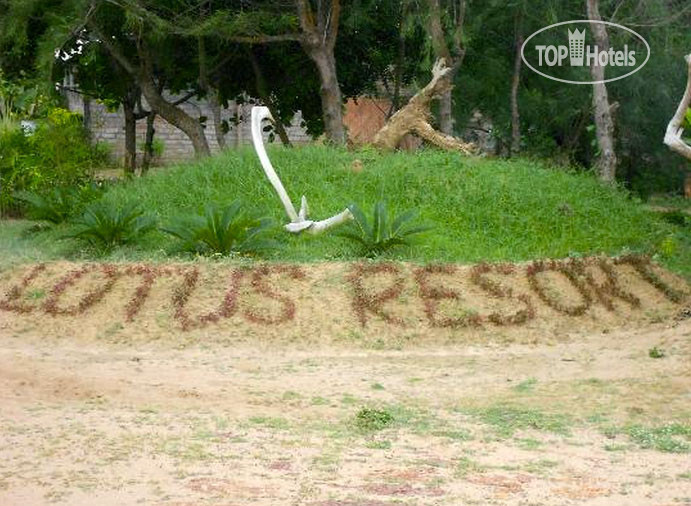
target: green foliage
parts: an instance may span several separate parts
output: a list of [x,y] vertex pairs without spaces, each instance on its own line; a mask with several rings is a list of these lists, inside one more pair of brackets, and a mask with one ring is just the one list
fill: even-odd
[[14,197],[23,203],[26,209],[27,216],[32,220],[45,222],[53,224],[60,224],[82,211],[85,205],[101,195],[101,191],[96,185],[89,185],[82,188],[72,187],[61,187],[55,188],[43,194],[27,191],[20,191],[15,193]]
[[161,158],[165,151],[165,143],[162,139],[154,138],[152,144],[152,148],[153,154],[155,158]]
[[102,252],[108,251],[117,246],[134,242],[147,233],[155,229],[156,225],[155,219],[144,214],[143,210],[136,204],[128,204],[122,207],[114,205],[106,201],[96,201],[88,206],[81,217],[73,222],[77,229],[66,237],[82,240]]
[[34,116],[42,105],[49,99],[41,94],[36,87],[30,85],[23,79],[7,80],[4,76],[0,65],[0,133],[10,129],[17,128],[21,119],[27,119]]
[[490,407],[473,413],[480,418],[481,421],[494,427],[498,436],[504,438],[512,436],[516,430],[523,430],[530,429],[561,434],[568,434],[571,422],[570,418],[565,415],[559,414],[550,414],[532,409],[519,407],[498,405]]
[[666,356],[664,349],[655,346],[649,350],[648,354],[650,358],[658,359]]
[[679,209],[674,209],[661,212],[660,215],[663,220],[669,223],[682,227],[687,227],[691,226],[691,214],[683,210]]
[[16,192],[28,191],[42,193],[56,187],[83,185],[91,179],[94,169],[105,164],[107,155],[102,149],[92,146],[81,123],[81,117],[64,109],[56,108],[50,110],[46,118],[39,121],[36,131],[32,134],[27,134],[19,128],[13,128],[0,132],[0,214],[10,212],[15,213],[19,211],[15,198]]
[[374,205],[371,223],[359,207],[353,203],[348,207],[353,215],[354,219],[340,235],[361,244],[363,256],[375,257],[399,245],[409,245],[411,237],[426,231],[432,227],[421,225],[414,226],[412,222],[418,213],[412,209],[392,219],[388,215],[387,205],[382,200]]
[[[386,198],[392,209],[416,208],[422,222],[434,226],[435,230],[413,248],[403,246],[386,254],[390,258],[419,262],[460,262],[465,263],[513,261],[599,254],[614,255],[629,252],[656,254],[662,241],[673,232],[677,238],[677,247],[673,255],[659,258],[663,264],[690,277],[691,230],[670,225],[626,191],[602,185],[590,174],[555,168],[527,159],[477,159],[435,150],[425,150],[415,154],[399,153],[382,154],[368,149],[353,151],[316,146],[290,148],[270,147],[270,156],[293,200],[303,194],[308,197],[311,218],[322,219],[340,212],[348,202],[374,202]],[[134,200],[166,225],[180,215],[197,215],[201,202],[222,205],[239,198],[264,212],[278,223],[286,223],[284,210],[264,175],[254,152],[250,148],[228,151],[216,157],[189,162],[109,187],[102,198],[114,205]],[[351,260],[359,257],[353,244],[337,236],[338,228],[322,235],[280,233],[282,249],[272,257],[287,262],[310,262],[328,260]],[[114,254],[117,259],[163,259],[163,251],[170,251],[173,236],[153,233],[134,248],[121,248]],[[55,257],[65,245],[47,243],[40,235],[22,241],[24,248],[37,258],[39,246]],[[363,172],[354,175],[349,169],[356,158],[363,163]],[[15,252],[22,245],[15,242]]]
[[276,247],[275,243],[263,238],[267,230],[271,225],[271,220],[250,216],[243,209],[243,204],[239,200],[226,207],[207,205],[203,216],[183,217],[178,217],[173,223],[162,230],[182,240],[182,249],[200,253],[214,253],[224,255],[229,255],[234,253],[245,254],[258,253]]
[[359,410],[355,417],[355,425],[358,430],[365,432],[370,432],[379,431],[391,426],[394,422],[394,416],[388,410],[364,407]]
[[647,449],[654,449],[662,452],[677,453],[686,453],[691,452],[691,425],[676,423],[672,423],[658,427],[647,427],[639,425],[633,425],[626,428],[626,432],[630,438],[642,448]]

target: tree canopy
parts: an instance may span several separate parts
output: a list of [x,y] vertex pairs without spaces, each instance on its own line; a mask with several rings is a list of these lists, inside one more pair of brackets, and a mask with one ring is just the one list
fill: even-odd
[[[210,152],[203,130],[205,118],[190,117],[163,90],[179,95],[205,97],[222,109],[231,101],[253,97],[267,104],[280,125],[285,125],[300,110],[309,134],[325,134],[332,143],[345,143],[342,103],[347,99],[375,93],[392,101],[391,114],[429,81],[433,61],[441,55],[456,64],[453,93],[439,103],[437,121],[442,131],[461,136],[477,112],[489,120],[498,156],[517,151],[591,168],[600,154],[593,121],[592,88],[550,81],[520,65],[517,48],[526,36],[554,22],[586,18],[586,0],[519,0],[57,0],[0,0],[0,70],[4,79],[29,81],[52,93],[65,75],[72,75],[82,93],[111,105],[127,104],[133,92],[144,96],[151,110],[187,133],[200,156]],[[598,1],[602,19],[635,28],[650,44],[652,56],[642,71],[607,86],[615,117],[614,134],[618,161],[617,177],[642,193],[678,188],[689,163],[670,154],[660,142],[667,122],[684,87],[686,70],[680,61],[691,49],[691,7],[681,0],[652,0],[648,2]],[[217,131],[229,128],[218,114]],[[619,35],[610,32],[614,44]]]

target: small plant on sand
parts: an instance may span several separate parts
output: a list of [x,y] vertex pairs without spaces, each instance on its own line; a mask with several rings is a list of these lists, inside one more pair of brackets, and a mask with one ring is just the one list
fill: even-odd
[[348,207],[355,219],[339,235],[360,244],[363,256],[370,257],[375,257],[399,245],[409,245],[412,237],[432,228],[425,225],[417,225],[413,223],[418,212],[409,210],[392,219],[389,215],[385,201],[379,201],[374,205],[372,220],[368,219],[360,208],[355,203]]
[[355,424],[358,429],[364,432],[370,432],[382,430],[390,426],[394,423],[394,417],[388,410],[364,407],[355,415]]
[[148,216],[135,204],[130,204],[120,207],[101,201],[97,201],[88,206],[81,217],[73,222],[78,229],[67,237],[83,240],[92,246],[105,252],[116,246],[134,242],[145,234],[155,229],[155,221],[152,217]]
[[215,254],[228,255],[233,253],[244,254],[258,253],[278,247],[276,243],[264,238],[267,230],[271,225],[271,221],[265,218],[257,218],[246,213],[240,201],[236,201],[228,206],[222,207],[211,205],[206,206],[203,216],[183,217],[179,218],[162,230],[182,240],[182,250],[205,254]]
[[657,359],[662,358],[666,356],[664,349],[654,346],[653,348],[649,349],[649,350],[648,354],[650,358]]

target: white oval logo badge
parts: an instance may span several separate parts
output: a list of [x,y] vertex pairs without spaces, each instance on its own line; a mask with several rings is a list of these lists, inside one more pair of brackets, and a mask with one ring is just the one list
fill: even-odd
[[[521,48],[521,57],[524,63],[535,72],[549,79],[570,84],[586,84],[605,83],[625,78],[640,70],[647,62],[650,57],[650,46],[642,36],[633,30],[618,24],[605,21],[575,20],[553,24],[536,31],[525,40]],[[599,48],[593,39],[590,28],[591,24],[601,24],[607,26],[610,48]],[[602,80],[593,80],[590,71],[595,66],[604,67],[606,78]]]

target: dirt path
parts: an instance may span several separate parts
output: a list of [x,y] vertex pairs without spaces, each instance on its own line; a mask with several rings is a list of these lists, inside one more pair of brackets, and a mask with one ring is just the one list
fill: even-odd
[[[691,497],[691,320],[668,320],[631,331],[573,333],[556,342],[513,345],[439,345],[389,352],[352,347],[310,349],[303,345],[197,345],[176,350],[159,343],[116,345],[70,339],[44,339],[0,332],[0,505],[64,504],[69,505],[288,505],[347,506],[496,504],[519,505],[690,505]],[[654,347],[665,355],[656,359],[649,355]]]

